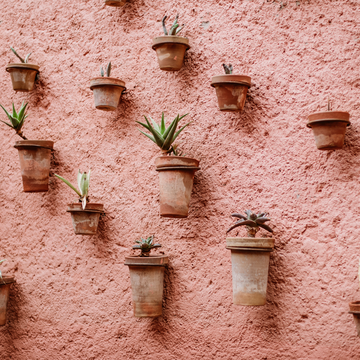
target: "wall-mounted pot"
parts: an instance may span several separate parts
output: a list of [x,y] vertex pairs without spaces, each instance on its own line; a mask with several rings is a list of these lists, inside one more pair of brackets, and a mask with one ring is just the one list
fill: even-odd
[[126,4],[126,0],[105,0],[105,5],[110,6],[117,7],[121,7],[125,5]]
[[166,255],[154,256],[151,255],[147,257],[132,256],[125,258],[125,265],[129,266],[133,302],[134,314],[135,317],[157,317],[162,315],[163,286],[164,280],[164,273],[165,267],[168,263],[168,258]]
[[270,254],[273,250],[274,246],[274,239],[270,238],[252,238],[226,238],[226,248],[231,250],[232,273],[233,289],[233,303],[236,305],[253,306],[266,305],[266,292],[267,288]]
[[18,91],[27,92],[33,90],[36,77],[39,72],[39,66],[34,64],[22,63],[15,63],[11,64],[7,64],[6,71],[10,73],[11,78],[13,87],[14,90]]
[[94,95],[95,107],[100,110],[109,111],[115,111],[117,108],[120,101],[121,95],[124,90],[126,90],[125,83],[124,81],[115,78],[107,77],[100,77],[90,80],[90,88],[93,92]]
[[249,76],[230,74],[225,74],[221,75],[213,76],[211,84],[216,90],[218,101],[219,107],[221,111],[242,111],[244,107],[246,99],[247,92],[251,85],[251,79]]
[[14,278],[9,276],[3,275],[1,281],[1,277],[0,280],[0,326],[4,326],[6,323],[7,306],[9,298],[10,288],[11,283],[15,283],[15,279]]
[[44,192],[48,191],[49,174],[50,168],[51,152],[53,149],[54,141],[38,140],[22,140],[15,143],[14,147],[18,149],[24,192]]
[[100,215],[104,212],[103,208],[103,204],[93,203],[87,203],[84,210],[82,209],[82,205],[79,201],[79,203],[68,204],[67,212],[71,213],[72,220],[74,231],[76,235],[95,235],[97,231]]
[[316,145],[319,150],[332,150],[339,149],[343,148],[346,129],[346,127],[350,125],[350,120],[349,122],[350,115],[348,112],[332,111],[328,111],[326,112],[321,112],[312,114],[308,116],[308,120],[307,127],[312,128],[315,137]]
[[178,156],[162,156],[155,159],[156,170],[159,174],[160,200],[160,216],[164,217],[179,218],[184,218],[188,216],[189,206],[193,184],[194,175],[197,170],[199,170],[199,161],[195,159]]
[[350,310],[349,313],[353,314],[354,319],[358,336],[360,337],[360,301],[355,301],[357,302],[353,302],[349,303]]
[[154,38],[152,47],[156,52],[160,69],[166,71],[179,71],[182,67],[186,50],[190,49],[189,40],[188,38],[178,36],[174,35],[167,35]]

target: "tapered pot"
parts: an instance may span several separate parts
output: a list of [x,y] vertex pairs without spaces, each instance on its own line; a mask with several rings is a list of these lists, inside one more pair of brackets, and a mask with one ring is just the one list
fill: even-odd
[[360,337],[360,301],[355,301],[357,302],[353,302],[349,303],[350,310],[349,313],[353,314],[354,320],[355,323],[358,336]]
[[260,306],[266,304],[266,296],[268,277],[270,254],[273,250],[274,246],[274,239],[270,238],[226,238],[227,249],[231,250],[232,273],[233,285],[233,302],[235,305],[252,306]]
[[183,64],[185,53],[190,47],[188,38],[178,36],[168,35],[154,38],[152,47],[156,52],[160,69],[166,71],[179,71]]
[[103,208],[103,204],[91,203],[87,203],[84,210],[82,209],[82,205],[79,201],[79,203],[68,204],[67,212],[71,213],[72,220],[74,231],[76,235],[95,235],[97,231],[100,215],[104,212]]
[[160,201],[160,216],[174,218],[184,218],[188,216],[189,206],[193,184],[194,175],[197,170],[199,170],[199,161],[195,159],[177,156],[160,156],[155,161],[156,169],[159,173]]
[[346,127],[350,125],[350,120],[349,122],[350,115],[348,112],[332,111],[316,113],[309,115],[308,120],[307,127],[312,128],[314,134],[316,145],[319,150],[334,150],[343,148],[346,129]]
[[24,192],[44,192],[48,191],[49,174],[50,168],[51,152],[53,149],[54,142],[43,140],[22,140],[15,143],[14,147],[18,149],[23,185]]
[[216,90],[218,101],[219,107],[221,111],[239,111],[243,110],[245,103],[248,89],[251,85],[251,78],[247,76],[241,75],[227,74],[222,75],[213,76],[211,84]]
[[1,277],[0,280],[0,326],[4,326],[6,323],[7,306],[9,298],[10,289],[10,285],[15,282],[14,278],[9,276],[3,275],[1,281]]
[[157,317],[162,315],[163,286],[164,280],[164,273],[165,267],[168,263],[168,257],[164,255],[150,257],[131,256],[125,258],[125,265],[129,266],[134,313],[134,317]]
[[18,91],[27,92],[33,90],[35,81],[36,80],[36,76],[39,72],[39,66],[34,64],[20,63],[16,63],[12,64],[7,64],[6,71],[10,73],[11,78],[13,87],[14,90]]
[[94,95],[95,107],[100,110],[109,111],[115,111],[117,108],[120,101],[121,95],[124,90],[126,90],[125,83],[124,81],[115,78],[105,77],[98,77],[100,78],[95,78],[90,81],[90,89],[92,90]]
[[121,7],[125,5],[126,4],[126,0],[105,0],[105,5],[110,6],[117,7]]

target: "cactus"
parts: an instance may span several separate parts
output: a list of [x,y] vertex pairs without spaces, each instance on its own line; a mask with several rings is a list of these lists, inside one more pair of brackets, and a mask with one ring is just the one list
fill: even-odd
[[101,69],[101,77],[104,77],[106,71],[106,76],[109,77],[110,77],[111,69],[111,62],[109,62],[105,70],[104,72],[104,70],[102,66],[101,65],[100,71]]
[[150,254],[151,249],[159,247],[161,247],[161,244],[153,244],[154,235],[151,236],[150,236],[146,239],[141,238],[141,240],[136,240],[137,245],[135,245],[134,244],[133,249],[140,249],[141,251],[140,257],[148,257]]
[[1,108],[3,109],[7,116],[10,121],[10,123],[8,123],[2,120],[0,120],[1,121],[10,127],[14,129],[19,136],[25,140],[27,140],[27,139],[23,134],[21,130],[24,123],[24,121],[27,117],[26,110],[28,103],[24,104],[23,102],[20,109],[17,113],[14,106],[14,103],[12,103],[12,115],[0,104]]
[[178,23],[178,18],[179,14],[176,15],[176,16],[173,24],[168,32],[166,28],[165,22],[167,18],[167,15],[164,16],[162,20],[162,25],[164,33],[167,37],[167,35],[172,35],[172,36],[176,35],[184,28],[185,24],[182,24],[181,27]]
[[230,215],[240,219],[233,225],[227,230],[227,233],[233,229],[239,226],[246,226],[249,237],[255,237],[256,233],[258,232],[260,227],[272,233],[274,231],[267,225],[264,223],[272,219],[267,218],[268,213],[262,212],[257,214],[252,212],[251,210],[245,210],[246,216],[236,213]]
[[223,68],[224,68],[225,74],[232,74],[233,70],[233,66],[231,64],[227,65],[228,64],[222,64]]
[[29,58],[32,53],[31,51],[28,55],[27,54],[24,60],[21,56],[20,57],[14,48],[12,47],[10,47],[11,51],[18,57],[22,64],[23,63],[28,63]]

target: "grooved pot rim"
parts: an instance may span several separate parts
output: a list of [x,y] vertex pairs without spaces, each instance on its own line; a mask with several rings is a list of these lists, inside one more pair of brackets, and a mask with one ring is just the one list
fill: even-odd
[[[90,80],[90,89],[93,90],[93,88],[103,86],[107,86],[122,87],[124,92],[126,89],[126,83],[122,80],[116,78],[108,77],[97,77]],[[98,81],[101,80],[103,81]]]
[[125,258],[125,262],[124,265],[129,266],[158,266],[165,267],[168,263],[169,259],[167,255],[150,255],[149,257],[133,256],[129,256]]
[[[242,237],[228,237],[230,238],[226,238],[226,248],[230,250],[245,250],[251,251],[249,250],[262,251],[273,251],[275,243],[275,242],[274,238],[262,238]],[[244,241],[244,244],[238,243],[237,244],[235,240]],[[262,246],[258,246],[264,243],[269,243]],[[230,244],[235,241],[235,244]]]
[[249,89],[251,86],[251,77],[245,75],[227,74],[223,74],[221,75],[217,75],[212,77],[211,84],[212,87],[215,87],[215,85],[228,84],[232,84],[243,85],[248,86]]
[[[89,205],[96,206],[100,209],[90,209],[85,207],[83,210],[80,202],[78,203],[72,203],[67,205],[68,207],[66,211],[71,213],[74,212],[79,212],[98,213],[105,213],[103,209],[103,206],[105,206],[101,203],[92,203],[90,202],[86,204]],[[71,208],[75,206],[77,207],[75,208]]]
[[35,64],[23,63],[11,63],[7,65],[6,70],[8,73],[9,71],[9,69],[23,69],[34,70],[38,72],[39,74],[39,66]]
[[[0,286],[3,285],[9,284],[17,282],[16,281],[14,276],[12,276],[2,275],[2,277],[3,281],[2,282],[0,278]],[[4,283],[5,281],[5,284]]]
[[177,44],[186,46],[186,50],[190,50],[189,40],[188,38],[174,35],[165,35],[163,36],[159,36],[154,38],[153,41],[152,49],[156,50],[156,48],[164,44]]
[[18,140],[20,141],[16,141],[14,147],[17,148],[42,148],[49,149],[53,151],[55,151],[53,148],[54,143],[53,141],[45,140]]
[[337,119],[321,119],[317,120],[310,121],[305,125],[309,128],[312,128],[312,125],[315,124],[330,122],[342,122],[347,123],[346,127],[350,126],[351,122],[349,120]]

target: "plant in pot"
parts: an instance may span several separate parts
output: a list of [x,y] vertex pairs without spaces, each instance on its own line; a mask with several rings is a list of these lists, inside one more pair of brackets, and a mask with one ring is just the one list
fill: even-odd
[[95,78],[90,81],[90,88],[93,92],[94,95],[95,107],[100,110],[109,111],[115,111],[117,108],[120,101],[121,95],[126,88],[125,86],[125,82],[116,78],[110,77],[111,71],[111,62],[109,62],[105,70],[101,66],[100,71],[100,77]]
[[79,197],[78,202],[75,202],[68,205],[67,212],[71,212],[72,221],[74,230],[76,235],[95,235],[97,231],[100,215],[104,213],[103,204],[95,203],[91,203],[88,196],[90,177],[90,169],[88,173],[85,172],[83,173],[79,170],[77,177],[77,182],[79,190],[68,181],[59,175],[55,174],[55,176],[61,180],[73,190],[74,190]]
[[225,75],[217,75],[212,78],[211,86],[215,88],[218,100],[219,107],[221,111],[242,111],[244,107],[247,93],[248,89],[251,85],[251,79],[249,76],[241,75],[237,75],[233,74],[233,68],[231,64],[227,65],[223,63],[223,67],[225,71]]
[[[2,274],[0,270],[0,326],[4,326],[6,323],[7,304],[8,304],[10,289],[10,285],[15,282],[15,281],[14,277],[3,275]],[[0,264],[4,262],[6,260],[5,259],[1,260],[0,259]]]
[[28,103],[22,103],[21,107],[18,112],[16,111],[13,102],[12,107],[12,112],[8,112],[0,103],[1,108],[5,111],[10,123],[0,120],[4,123],[15,130],[16,132],[23,140],[20,141],[16,141],[14,147],[18,149],[24,192],[44,192],[48,191],[48,187],[51,152],[53,149],[54,142],[45,140],[29,140],[23,135],[22,128],[27,117],[26,110]]
[[178,115],[167,128],[166,125],[164,114],[163,112],[161,122],[159,125],[150,117],[152,125],[144,115],[146,123],[137,122],[148,130],[151,134],[139,131],[159,146],[163,154],[155,160],[156,169],[159,173],[160,193],[160,216],[164,217],[179,218],[184,218],[188,216],[189,207],[195,171],[199,170],[199,161],[195,159],[181,156],[177,149],[177,145],[173,144],[178,136],[190,123],[183,126],[177,131],[178,124],[187,114],[182,116]]
[[126,0],[105,0],[105,5],[115,7],[121,7],[125,5],[126,4]]
[[173,24],[168,32],[166,28],[165,22],[168,16],[164,16],[162,20],[162,24],[164,33],[164,36],[160,36],[153,39],[153,45],[152,47],[156,52],[160,69],[166,71],[179,71],[183,64],[185,53],[190,47],[188,38],[184,37],[178,36],[179,32],[184,28],[185,24],[180,26],[178,23],[178,18],[179,14],[177,14]]
[[350,120],[349,122],[350,115],[348,112],[336,111],[332,111],[331,108],[330,99],[328,102],[328,108],[326,112],[322,112],[314,113],[308,116],[308,120],[307,127],[312,128],[314,134],[316,145],[319,150],[334,150],[343,148],[344,142],[346,129],[350,124]]
[[14,90],[18,91],[27,92],[33,90],[35,81],[39,72],[39,66],[34,64],[30,64],[28,63],[31,52],[24,58],[18,55],[18,54],[14,48],[10,47],[12,51],[19,59],[22,63],[11,63],[6,66],[6,71],[10,73],[11,78],[13,87]]
[[240,226],[246,226],[247,232],[247,237],[226,238],[226,248],[231,250],[232,273],[233,283],[233,302],[235,305],[256,306],[266,304],[266,294],[270,254],[273,250],[274,246],[274,238],[255,238],[256,233],[262,228],[272,233],[274,231],[265,223],[270,220],[264,212],[256,214],[249,210],[245,211],[246,216],[236,213],[230,216],[240,219],[226,231],[228,232]]
[[[357,301],[349,303],[350,312],[348,313],[353,314],[355,324],[356,326],[357,334],[360,338],[360,301]],[[360,282],[360,262],[359,264],[358,277]]]
[[154,235],[144,239],[138,240],[136,241],[137,245],[133,245],[133,249],[140,249],[141,251],[140,256],[130,256],[125,258],[125,265],[129,266],[133,302],[134,314],[135,317],[157,317],[162,315],[163,286],[164,278],[164,273],[165,267],[168,263],[168,256],[164,255],[150,255],[151,249],[161,247],[161,244],[153,244]]

